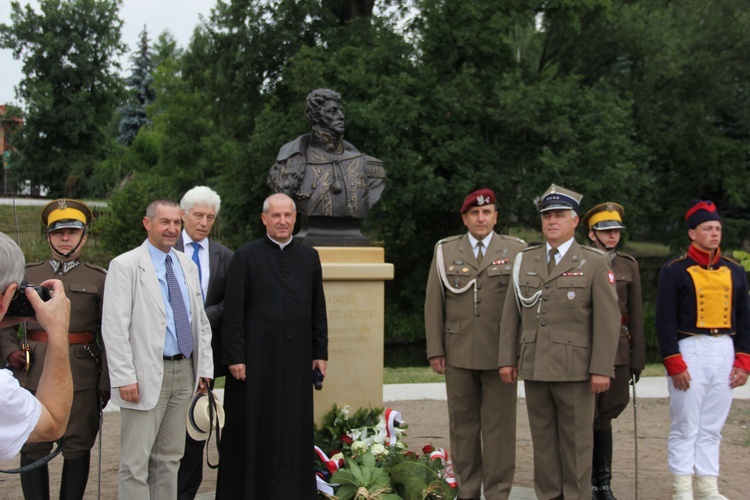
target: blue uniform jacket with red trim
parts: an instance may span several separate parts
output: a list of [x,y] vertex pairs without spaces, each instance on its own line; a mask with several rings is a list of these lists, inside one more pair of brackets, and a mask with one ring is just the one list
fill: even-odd
[[[656,331],[662,356],[670,376],[684,371],[678,341],[689,336],[699,334],[728,334],[732,336],[736,357],[735,365],[746,370],[750,367],[750,298],[748,294],[748,281],[744,268],[735,262],[720,255],[711,266],[699,263],[693,256],[701,257],[693,246],[688,254],[672,259],[663,266],[660,273],[656,307]],[[698,303],[694,281],[688,270],[694,266],[707,270],[717,270],[724,267],[731,271],[731,320],[727,328],[702,328],[698,326]]]

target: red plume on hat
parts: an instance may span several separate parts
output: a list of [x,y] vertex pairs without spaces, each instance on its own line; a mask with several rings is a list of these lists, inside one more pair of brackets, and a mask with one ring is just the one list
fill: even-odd
[[693,200],[690,207],[684,216],[689,229],[694,229],[699,225],[705,222],[712,221],[716,221],[721,222],[716,205],[712,201],[704,200]]

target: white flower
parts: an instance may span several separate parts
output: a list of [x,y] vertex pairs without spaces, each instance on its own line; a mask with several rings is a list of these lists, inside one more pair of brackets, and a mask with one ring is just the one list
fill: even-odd
[[338,463],[339,461],[340,460],[344,458],[344,457],[343,453],[340,452],[330,457],[330,461],[331,460]]
[[344,405],[344,406],[341,410],[341,411],[346,419],[350,418],[349,417],[349,405]]
[[402,450],[406,449],[406,447],[404,443],[400,441],[399,441],[394,444],[394,447],[400,450]]
[[354,441],[351,446],[352,453],[359,455],[364,454],[367,450],[368,447],[367,444],[361,441]]
[[373,455],[377,457],[378,456],[386,453],[386,448],[381,444],[374,444],[370,449],[370,451]]

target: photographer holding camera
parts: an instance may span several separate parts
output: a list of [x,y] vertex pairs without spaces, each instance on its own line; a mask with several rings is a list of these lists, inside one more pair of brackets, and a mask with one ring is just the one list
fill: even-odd
[[[31,286],[24,291],[36,314],[36,319],[49,334],[49,344],[43,370],[36,393],[36,398],[28,391],[22,388],[8,370],[0,369],[0,406],[3,410],[3,417],[0,421],[0,461],[8,460],[17,454],[25,442],[48,442],[60,438],[66,429],[72,401],[73,387],[68,355],[68,325],[70,314],[70,303],[65,294],[62,283],[57,280],[48,280],[41,284],[51,288],[51,299],[45,303]],[[26,318],[5,318],[9,305],[15,297],[24,275],[25,260],[22,252],[14,242],[4,234],[0,233],[0,310],[0,327],[11,326]]]
[[[90,451],[95,443],[100,424],[100,413],[109,399],[110,392],[108,371],[99,337],[104,286],[107,270],[81,261],[80,254],[87,241],[87,230],[93,219],[93,212],[85,203],[70,199],[59,199],[49,203],[41,210],[41,221],[47,229],[46,234],[50,252],[49,260],[27,264],[25,273],[28,282],[36,284],[49,279],[60,279],[71,305],[68,340],[68,353],[74,388],[74,394],[69,425],[65,432],[62,452],[64,460],[60,490],[60,498],[75,499],[83,498],[88,480],[90,467]],[[38,389],[44,361],[50,346],[49,332],[36,321],[29,321],[24,338],[19,339],[15,331],[8,330],[0,334],[0,360],[7,360],[22,386],[33,393]],[[20,478],[25,498],[46,499],[50,497],[48,466],[44,465],[22,473]],[[21,451],[21,466],[25,466],[50,453],[53,442],[26,444]],[[25,339],[29,350],[24,350],[21,344]]]

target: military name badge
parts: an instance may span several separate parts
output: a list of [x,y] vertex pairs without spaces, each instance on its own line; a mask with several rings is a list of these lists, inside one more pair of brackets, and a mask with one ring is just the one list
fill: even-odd
[[615,277],[613,271],[610,270],[608,273],[608,281],[610,285],[614,285],[615,283]]
[[576,296],[575,292],[572,290],[571,290],[567,292],[567,296],[568,300],[574,300]]

